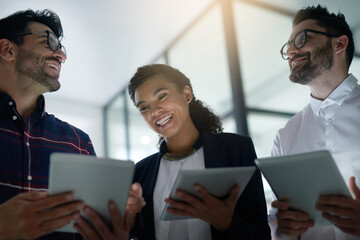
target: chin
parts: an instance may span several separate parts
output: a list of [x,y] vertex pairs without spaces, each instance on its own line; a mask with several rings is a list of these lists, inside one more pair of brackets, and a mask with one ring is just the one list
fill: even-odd
[[61,85],[59,82],[55,82],[57,83],[47,84],[48,93],[49,92],[54,92],[60,89]]
[[289,77],[290,81],[294,83],[298,83],[302,85],[306,85],[310,83],[315,78],[312,75],[306,72],[307,73],[303,74],[300,72],[296,72],[294,73],[292,72]]

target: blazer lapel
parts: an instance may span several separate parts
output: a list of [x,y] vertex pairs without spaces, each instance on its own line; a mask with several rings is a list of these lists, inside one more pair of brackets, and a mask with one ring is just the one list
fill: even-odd
[[224,157],[222,145],[218,136],[216,135],[212,135],[208,133],[204,132],[203,135],[203,146],[204,154],[205,168],[207,168],[226,167],[224,159],[223,160]]

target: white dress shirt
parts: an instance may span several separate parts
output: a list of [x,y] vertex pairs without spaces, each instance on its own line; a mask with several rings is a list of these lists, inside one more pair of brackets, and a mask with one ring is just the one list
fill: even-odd
[[[275,139],[272,154],[273,156],[293,154],[304,152],[328,149],[332,155],[346,183],[349,184],[349,180],[351,176],[355,176],[357,185],[360,186],[360,100],[360,87],[357,83],[357,79],[351,74],[323,101],[312,98],[310,103],[304,109],[289,120],[285,127],[279,130]],[[299,238],[302,240],[324,240],[342,240],[359,239],[343,232],[332,225],[327,226],[311,228]],[[272,208],[269,215],[269,221],[276,219],[276,209]],[[292,239],[278,234],[273,234],[273,239]]]
[[169,197],[171,189],[176,178],[178,171],[184,169],[205,169],[203,147],[201,147],[193,154],[185,159],[174,161],[170,161],[163,158],[161,160],[153,197],[154,209],[154,220],[156,239],[159,240],[207,240],[212,239],[211,234],[211,228],[209,223],[199,219],[193,219],[170,221],[160,221],[160,217],[165,205],[164,199]]

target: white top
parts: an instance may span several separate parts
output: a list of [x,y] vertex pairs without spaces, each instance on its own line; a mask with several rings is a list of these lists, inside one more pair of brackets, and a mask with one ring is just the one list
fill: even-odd
[[[349,178],[355,175],[357,184],[360,187],[360,100],[360,87],[357,83],[357,79],[351,73],[323,102],[312,97],[310,103],[304,109],[289,120],[285,127],[279,130],[275,139],[272,154],[273,156],[293,154],[298,153],[326,149],[330,151],[346,183],[349,184]],[[324,226],[322,227],[311,228],[301,236],[301,240],[333,239],[342,240],[359,239],[342,232],[334,226]],[[270,208],[269,221],[275,220],[276,209]],[[292,239],[275,234],[272,239]]]
[[159,240],[208,240],[212,238],[210,224],[200,219],[194,219],[170,221],[160,221],[160,217],[165,205],[164,199],[168,197],[177,175],[177,171],[184,169],[205,169],[203,146],[192,155],[184,159],[176,161],[170,161],[163,158],[161,160],[158,174],[153,196],[154,212],[154,220],[156,239]]

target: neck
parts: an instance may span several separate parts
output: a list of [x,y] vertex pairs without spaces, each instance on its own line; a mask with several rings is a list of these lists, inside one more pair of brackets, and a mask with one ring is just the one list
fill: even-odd
[[347,78],[348,74],[346,71],[335,71],[330,69],[329,71],[324,72],[318,77],[308,84],[311,90],[311,95],[315,98],[322,100],[326,99],[343,81]]
[[191,121],[192,125],[190,129],[189,127],[188,130],[183,132],[178,136],[170,138],[166,138],[166,145],[169,152],[175,154],[183,154],[187,152],[191,149],[193,145],[199,137],[200,133],[199,132],[192,122]]

